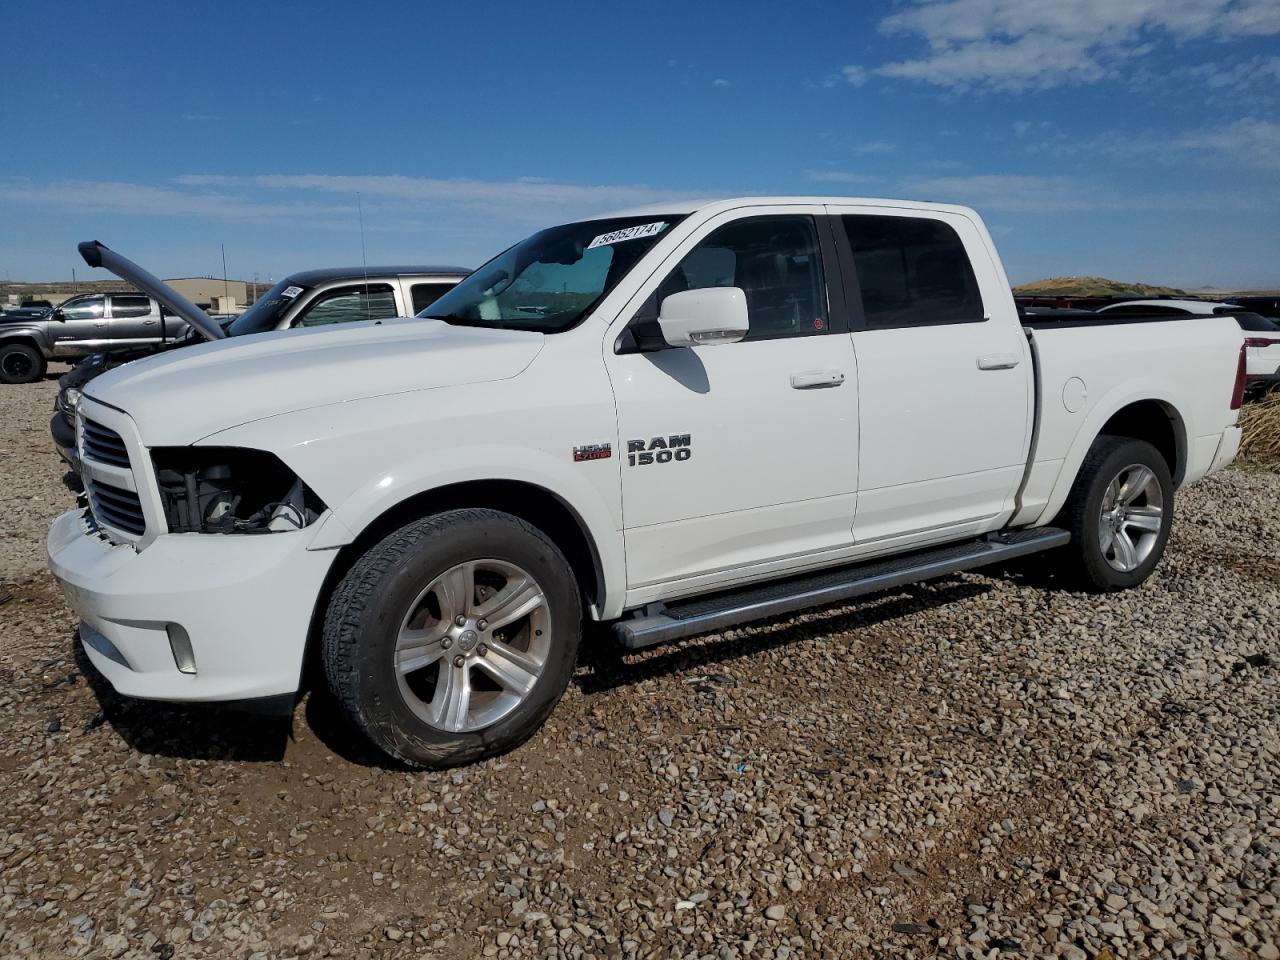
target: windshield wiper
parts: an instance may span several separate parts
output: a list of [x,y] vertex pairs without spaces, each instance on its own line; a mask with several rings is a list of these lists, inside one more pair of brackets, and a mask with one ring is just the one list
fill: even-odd
[[423,319],[436,319],[451,325],[472,327],[491,328],[502,328],[496,323],[480,318],[469,318],[454,314],[445,314],[441,315],[423,315]]

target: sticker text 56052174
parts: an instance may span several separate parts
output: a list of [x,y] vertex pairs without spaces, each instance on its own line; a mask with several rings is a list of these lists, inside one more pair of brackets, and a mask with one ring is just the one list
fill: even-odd
[[651,223],[624,228],[597,236],[588,244],[587,249],[591,249],[624,241],[643,238],[653,236],[659,233],[668,225],[664,222]]

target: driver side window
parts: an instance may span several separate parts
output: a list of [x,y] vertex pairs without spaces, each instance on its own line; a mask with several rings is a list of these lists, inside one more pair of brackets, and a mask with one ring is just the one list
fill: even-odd
[[63,305],[60,309],[63,316],[70,320],[80,320],[99,319],[104,316],[105,297],[89,297],[72,301]]
[[653,298],[647,303],[636,320],[647,325],[655,323],[662,301],[677,292],[714,287],[738,287],[744,291],[748,309],[749,331],[745,341],[825,334],[829,326],[828,306],[816,226],[811,216],[755,216],[719,227],[690,251],[662,282]]
[[357,286],[341,287],[324,293],[303,310],[293,325],[307,327],[366,320],[389,319],[398,315],[392,286],[384,284],[361,284]]

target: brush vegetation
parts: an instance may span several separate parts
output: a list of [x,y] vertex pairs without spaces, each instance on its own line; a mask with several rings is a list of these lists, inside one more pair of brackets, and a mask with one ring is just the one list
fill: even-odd
[[1047,296],[1102,297],[1123,296],[1143,298],[1166,296],[1179,297],[1187,295],[1184,289],[1133,282],[1123,282],[1101,277],[1084,277],[1047,278],[1019,285],[1013,288],[1014,295],[1033,296]]
[[1245,405],[1240,412],[1240,422],[1243,432],[1241,455],[1243,459],[1259,464],[1280,466],[1280,393],[1273,393],[1263,400]]

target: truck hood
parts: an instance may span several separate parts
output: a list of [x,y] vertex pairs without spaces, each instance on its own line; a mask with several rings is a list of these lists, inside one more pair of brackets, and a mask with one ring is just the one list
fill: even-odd
[[225,339],[135,361],[101,375],[84,388],[86,395],[132,416],[146,445],[186,445],[247,422],[320,406],[380,396],[510,378],[526,368],[542,347],[542,333],[457,327],[435,320],[404,318],[269,333]]

